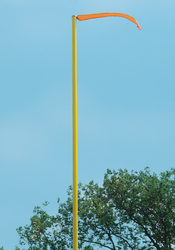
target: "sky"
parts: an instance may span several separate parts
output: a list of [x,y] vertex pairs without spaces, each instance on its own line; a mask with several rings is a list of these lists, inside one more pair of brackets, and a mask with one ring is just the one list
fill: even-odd
[[20,240],[15,229],[30,223],[30,218],[33,214],[33,207],[39,205],[46,201],[50,202],[48,209],[48,214],[56,214],[58,209],[57,198],[61,198],[61,203],[67,199],[67,187],[72,184],[72,29],[72,15],[106,12],[118,12],[133,16],[143,29],[138,30],[135,24],[123,18],[113,17],[77,22],[78,74],[78,180],[85,184],[93,180],[101,185],[107,168],[113,170],[124,169],[140,171],[149,166],[151,171],[158,174],[175,167],[175,72],[174,68],[175,50],[174,46],[175,34],[174,30],[175,24],[174,14],[175,0],[121,0],[23,0],[0,0],[0,176],[1,180],[0,185],[1,208],[0,219],[0,247],[4,246],[4,250],[13,250]]

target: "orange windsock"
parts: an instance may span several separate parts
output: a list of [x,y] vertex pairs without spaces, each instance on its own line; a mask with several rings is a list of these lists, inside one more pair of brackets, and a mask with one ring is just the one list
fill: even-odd
[[112,16],[122,17],[127,19],[131,21],[136,24],[139,29],[141,29],[141,28],[137,21],[132,17],[128,15],[120,13],[99,13],[97,14],[92,14],[82,15],[78,15],[76,18],[80,21],[82,21],[91,19],[100,18]]

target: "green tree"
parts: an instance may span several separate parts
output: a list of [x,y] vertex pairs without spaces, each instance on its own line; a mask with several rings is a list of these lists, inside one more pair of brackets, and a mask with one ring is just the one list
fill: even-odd
[[137,231],[144,233],[145,237],[149,238],[150,241],[155,248],[156,249],[166,250],[175,249],[175,168],[160,174],[160,179],[155,173],[151,175],[149,168],[144,169],[146,170],[138,173],[133,171],[130,175],[127,170],[121,170],[118,172],[112,172],[108,170],[107,174],[105,176],[104,184],[105,192],[108,197],[110,202],[114,205],[115,209],[120,209],[121,213],[129,219],[136,225]]
[[[163,173],[158,178],[156,174],[151,175],[149,169],[147,168],[139,173],[135,172],[129,174],[127,170],[120,170],[117,172],[108,170],[104,178],[104,182],[102,187],[92,181],[87,185],[79,184],[79,249],[90,250],[96,249],[99,247],[106,249],[117,250],[122,249],[143,250],[160,249],[164,250],[173,249],[175,234],[175,228],[174,223],[175,219],[175,199],[174,194],[175,182],[174,178],[175,170]],[[40,207],[35,207],[34,214],[31,218],[31,223],[23,228],[19,227],[17,230],[20,237],[20,245],[27,245],[28,250],[49,250],[62,249],[60,250],[72,249],[72,187],[68,188],[68,200],[64,203],[59,203],[58,214],[55,216],[50,216]],[[48,206],[47,202],[43,205]]]
[[[33,209],[34,214],[31,218],[30,221],[31,221],[30,225],[26,225],[24,228],[20,227],[17,230],[18,233],[20,237],[20,242],[18,243],[22,246],[27,244],[28,246],[27,250],[48,250],[46,249],[55,250],[60,249],[65,250],[70,248],[69,243],[70,245],[70,237],[69,232],[66,231],[66,227],[61,224],[65,222],[61,220],[61,218],[60,214],[53,216],[48,215],[46,211],[45,211],[40,207],[38,206]],[[42,205],[47,206],[48,206],[49,202],[46,202]],[[17,246],[16,249],[20,250]]]

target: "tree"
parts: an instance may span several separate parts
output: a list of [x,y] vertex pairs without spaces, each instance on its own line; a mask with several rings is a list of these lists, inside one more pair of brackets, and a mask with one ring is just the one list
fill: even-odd
[[160,178],[154,173],[152,176],[148,167],[144,171],[138,172],[132,172],[130,175],[127,170],[120,170],[118,173],[114,171],[112,172],[108,170],[108,173],[105,175],[104,186],[106,193],[110,200],[114,205],[115,209],[120,209],[121,212],[136,225],[138,231],[142,232],[150,241],[155,248],[156,249],[169,250],[175,248],[174,243],[175,245],[175,168],[160,174]]
[[[18,233],[20,237],[20,245],[28,245],[28,250],[48,250],[46,249],[55,250],[60,249],[65,250],[69,248],[70,237],[71,237],[63,225],[61,224],[65,222],[61,220],[61,218],[60,214],[53,216],[48,215],[46,211],[45,211],[40,207],[38,206],[33,209],[34,214],[31,218],[30,221],[31,221],[30,225],[26,225],[24,228],[20,227],[17,230]],[[48,206],[49,202],[46,202],[42,204],[45,206]],[[17,246],[15,250],[20,250]]]
[[[79,249],[92,250],[97,246],[112,250],[119,249],[127,249],[126,246],[133,250],[136,249],[152,249],[150,248],[143,248],[140,246],[139,237],[136,236],[131,220],[130,225],[125,216],[120,217],[120,211],[114,210],[112,204],[108,204],[108,200],[103,192],[104,190],[92,182],[88,183],[90,184],[84,186],[80,183],[79,188]],[[59,204],[58,215],[56,216],[50,216],[40,207],[35,207],[34,214],[31,218],[31,223],[23,228],[19,227],[17,231],[20,237],[20,245],[28,245],[28,250],[37,250],[41,249],[44,250],[51,249],[49,250],[61,249],[63,250],[68,249],[72,249],[72,188],[69,186],[68,194],[68,198],[65,203]],[[48,202],[43,205],[47,206]],[[20,250],[19,248],[15,250]]]
[[[141,250],[162,249],[162,250],[173,249],[175,234],[175,228],[174,223],[175,219],[175,199],[174,194],[175,182],[174,178],[175,170],[163,173],[158,178],[156,174],[151,175],[147,167],[145,170],[138,173],[132,171],[130,175],[127,170],[120,170],[117,172],[108,170],[104,178],[104,182],[102,187],[92,181],[87,185],[79,184],[79,249],[92,250],[98,247],[114,250],[123,249]],[[35,207],[34,214],[31,218],[31,223],[23,228],[19,227],[17,230],[20,237],[20,245],[28,245],[28,250],[53,250],[58,249],[63,250],[72,249],[72,187],[68,188],[68,198],[66,202],[61,204],[58,199],[59,207],[57,216],[50,216],[40,207]],[[47,202],[43,205],[48,206]],[[20,250],[18,247],[16,250]]]

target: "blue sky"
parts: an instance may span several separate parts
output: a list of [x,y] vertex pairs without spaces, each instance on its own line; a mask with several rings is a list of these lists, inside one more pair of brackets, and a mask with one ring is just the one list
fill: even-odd
[[71,20],[72,15],[106,12],[119,12],[133,16],[143,28],[140,32],[135,25],[124,18],[105,18],[81,22],[77,21],[78,73],[78,145],[79,181],[86,183],[92,180],[101,184],[107,168],[113,169],[126,168],[130,170],[143,170],[147,165],[154,172],[158,174],[175,166],[175,112],[175,79],[174,61],[175,55],[174,43],[175,35],[174,29],[175,25],[174,14],[175,0],[147,0],[142,1],[116,0],[91,0],[87,1],[83,0],[0,0],[0,164],[1,168],[0,173],[1,178],[0,189],[1,204],[0,223],[0,247],[4,246],[5,250],[14,249],[19,239],[15,229],[19,226],[23,226],[30,222],[34,205],[41,205],[45,200],[50,201],[48,212],[54,215],[57,211],[57,198],[66,199],[66,190],[72,183],[72,115],[71,93],[72,89]]

